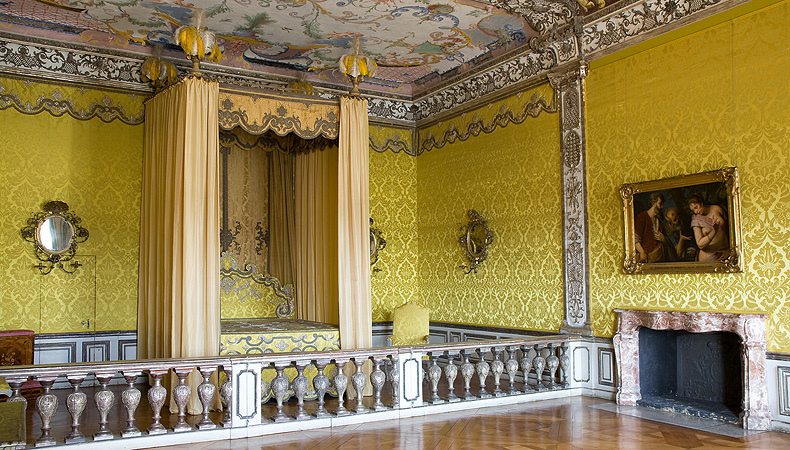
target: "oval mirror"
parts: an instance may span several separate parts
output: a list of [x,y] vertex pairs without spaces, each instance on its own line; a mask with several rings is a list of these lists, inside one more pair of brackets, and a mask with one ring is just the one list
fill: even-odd
[[494,234],[488,227],[487,221],[480,216],[475,210],[468,210],[467,214],[469,218],[469,222],[465,225],[461,225],[461,232],[463,233],[459,238],[459,242],[463,247],[469,264],[465,264],[460,266],[467,274],[471,272],[477,273],[479,265],[487,258],[488,247],[491,245],[494,239]]
[[54,254],[64,253],[70,247],[73,236],[73,227],[63,216],[50,216],[39,225],[37,232],[39,243],[45,250]]

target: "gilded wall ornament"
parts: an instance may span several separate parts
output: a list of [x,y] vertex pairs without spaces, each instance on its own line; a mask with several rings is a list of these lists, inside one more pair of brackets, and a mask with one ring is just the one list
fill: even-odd
[[460,230],[462,234],[459,238],[459,242],[465,251],[468,263],[458,267],[464,269],[466,274],[473,272],[477,273],[479,265],[487,258],[487,252],[488,248],[493,242],[494,238],[494,234],[488,227],[487,221],[480,216],[478,212],[474,210],[469,210],[467,214],[469,218],[467,225],[462,225]]

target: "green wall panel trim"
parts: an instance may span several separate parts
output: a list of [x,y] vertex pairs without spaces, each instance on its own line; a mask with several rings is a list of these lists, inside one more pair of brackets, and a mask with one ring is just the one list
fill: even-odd
[[[28,328],[38,332],[87,331],[81,322],[90,318],[91,330],[136,330],[138,261],[143,127],[128,125],[117,119],[107,123],[96,117],[86,120],[78,120],[68,115],[57,117],[50,114],[27,115],[10,108],[0,111],[0,185],[3,191],[0,206],[0,300],[5,312],[0,319],[0,329]],[[72,276],[57,272],[45,276],[32,266],[37,263],[32,244],[21,239],[20,230],[32,214],[41,210],[42,203],[55,199],[65,201],[90,233],[89,239],[78,246],[76,259],[85,264]],[[115,99],[115,93],[101,93]]]
[[[786,132],[790,117],[790,3],[784,1],[666,43],[595,68],[587,78],[588,200],[590,228],[591,306],[594,332],[600,336],[611,336],[617,330],[614,308],[627,307],[737,312],[756,311],[770,314],[768,329],[769,351],[790,352],[790,177],[790,133]],[[738,166],[740,173],[744,273],[734,274],[677,274],[623,275],[620,270],[623,254],[623,218],[618,189],[621,184],[713,170],[726,166]]]

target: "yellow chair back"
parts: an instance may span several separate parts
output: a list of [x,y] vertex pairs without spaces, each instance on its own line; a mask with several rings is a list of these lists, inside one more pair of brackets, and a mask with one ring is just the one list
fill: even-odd
[[429,343],[429,310],[416,303],[408,302],[393,310],[393,334],[390,339],[393,346],[425,345]]

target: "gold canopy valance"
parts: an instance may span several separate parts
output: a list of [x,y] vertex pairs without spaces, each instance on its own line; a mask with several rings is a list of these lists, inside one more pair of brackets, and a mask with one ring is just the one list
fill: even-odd
[[228,130],[237,127],[256,135],[271,131],[280,136],[292,133],[304,139],[311,139],[320,136],[330,139],[337,139],[339,134],[339,103],[335,100],[325,100],[317,98],[281,97],[274,95],[257,95],[245,92],[220,91],[219,104],[219,125],[221,129]]

